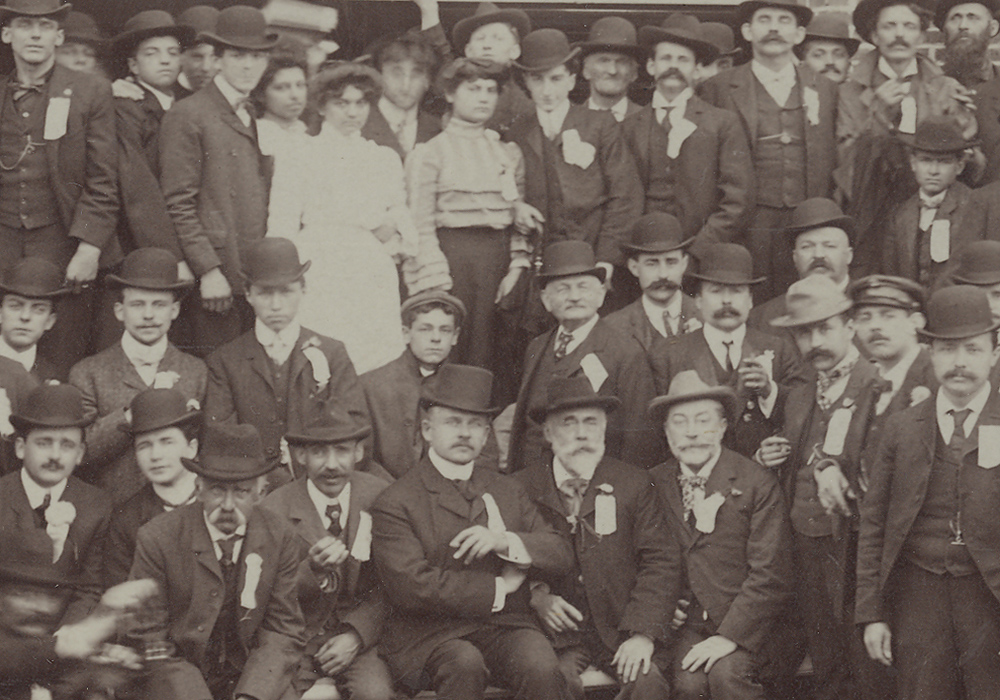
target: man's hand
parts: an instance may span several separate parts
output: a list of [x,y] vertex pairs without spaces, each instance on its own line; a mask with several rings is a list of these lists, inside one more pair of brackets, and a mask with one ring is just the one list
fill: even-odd
[[127,581],[112,587],[105,592],[100,601],[100,605],[104,608],[119,612],[137,610],[158,593],[158,587],[155,581],[151,579],[141,579],[139,580]]
[[502,572],[500,577],[503,581],[506,595],[510,595],[517,591],[526,579],[526,571],[512,564],[506,564]]
[[834,465],[815,472],[815,477],[817,484],[818,497],[822,506],[829,515],[838,511],[845,516],[850,516],[851,512],[846,499],[857,499],[855,495],[839,466]]
[[523,234],[542,231],[545,218],[539,210],[526,202],[519,201],[514,203],[514,224],[517,231]]
[[453,538],[449,546],[456,548],[453,559],[464,559],[464,563],[468,564],[477,559],[481,559],[491,552],[503,555],[508,551],[508,543],[505,533],[497,533],[483,526],[477,525],[465,529]]
[[903,99],[909,95],[909,83],[902,81],[897,78],[891,78],[874,90],[875,97],[887,106],[893,106],[899,104]]
[[100,664],[111,665],[131,670],[139,671],[143,670],[143,659],[135,650],[130,647],[114,644],[104,644],[101,648],[98,653],[88,658],[89,661]]
[[329,573],[336,571],[341,564],[348,558],[349,552],[345,544],[338,538],[329,535],[322,538],[310,547],[308,553],[310,564],[314,569]]
[[651,659],[654,649],[654,641],[644,634],[635,634],[619,646],[612,661],[615,666],[621,683],[630,683],[635,681],[641,672],[644,676],[649,672],[651,665]]
[[438,0],[413,0],[420,10],[421,18],[421,29],[426,30],[440,23],[439,14]]
[[229,310],[232,303],[232,290],[227,280],[219,268],[214,268],[201,276],[200,291],[203,307],[208,311],[214,313],[224,313]]
[[187,262],[182,260],[177,263],[177,274],[179,282],[195,282],[195,277]]
[[584,616],[577,608],[559,596],[537,588],[531,595],[531,605],[538,617],[549,631],[553,633],[558,633],[570,631],[576,631],[580,628],[577,623],[582,621]]
[[738,367],[737,392],[741,394],[743,390],[765,399],[769,396],[772,390],[772,382],[770,377],[759,362],[755,360],[743,359]]
[[687,610],[690,605],[689,601],[682,599],[678,600],[678,607],[676,608],[671,621],[671,629],[678,630],[685,624],[687,619],[688,619]]
[[353,630],[332,637],[324,643],[315,655],[315,659],[320,665],[324,673],[329,676],[333,676],[345,670],[353,661],[361,649],[362,641],[357,632]]
[[76,251],[69,263],[66,270],[66,283],[75,291],[79,291],[96,278],[101,249],[84,241],[80,241]]
[[524,268],[520,267],[515,267],[510,269],[500,283],[495,299],[495,303],[500,303],[513,290],[517,283]]
[[760,447],[755,457],[759,463],[768,468],[774,468],[783,464],[789,456],[791,451],[791,447],[790,443],[786,438],[779,436],[773,436],[764,439],[761,443]]
[[892,658],[891,641],[892,635],[889,626],[883,622],[868,623],[865,628],[863,637],[865,646],[871,658],[887,666],[892,666]]
[[95,613],[76,623],[61,627],[55,634],[55,652],[60,658],[73,659],[86,659],[96,655],[101,651],[105,641],[113,636],[117,632],[118,615],[111,611],[104,611]]
[[682,661],[682,669],[691,672],[696,672],[703,664],[705,673],[709,672],[716,662],[734,652],[737,648],[737,644],[721,635],[714,635],[693,646]]

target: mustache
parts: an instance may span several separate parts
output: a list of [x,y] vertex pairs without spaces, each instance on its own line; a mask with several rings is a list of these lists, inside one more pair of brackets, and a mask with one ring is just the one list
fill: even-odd
[[944,380],[959,379],[959,378],[964,379],[971,381],[975,381],[977,377],[963,370],[956,370],[958,369],[947,372],[944,376]]
[[689,84],[688,79],[675,67],[671,67],[656,76],[657,81],[663,80],[673,77],[685,83],[685,85]]
[[788,43],[779,33],[775,32],[770,32],[762,39],[762,43],[774,42],[781,43]]
[[804,357],[805,361],[811,363],[816,360],[825,358],[831,360],[835,359],[834,355],[828,351],[820,348],[817,348],[809,351]]
[[654,290],[674,291],[680,289],[680,285],[675,281],[668,279],[660,279],[662,280],[657,280],[650,284],[648,288]]
[[912,44],[905,39],[901,38],[895,38],[888,46],[888,48],[898,47],[903,48],[911,48]]
[[811,262],[807,271],[811,271],[817,269],[821,269],[832,270],[830,263],[824,258],[816,258]]
[[832,73],[837,75],[841,75],[842,71],[834,64],[830,63],[825,65],[820,73],[823,74]]
[[880,333],[872,333],[868,338],[868,342],[885,341],[889,341],[890,338]]
[[733,308],[728,306],[725,306],[718,310],[713,313],[713,319],[720,319],[729,317],[733,317],[737,318],[741,316],[739,312]]

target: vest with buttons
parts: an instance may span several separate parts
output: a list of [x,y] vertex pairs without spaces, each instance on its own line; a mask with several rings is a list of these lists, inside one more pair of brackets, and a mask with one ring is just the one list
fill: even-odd
[[[48,161],[43,137],[44,131],[46,98],[41,93],[29,92],[16,102],[13,97],[15,81],[12,77],[2,108],[0,123],[0,183],[0,225],[12,228],[34,229],[58,223],[58,203],[49,181]],[[36,146],[26,150],[29,141]]]
[[277,412],[276,420],[280,425],[280,435],[284,435],[287,431],[288,413],[288,402],[290,390],[291,358],[294,351],[283,364],[279,365],[269,358],[268,359],[274,385],[274,393]]
[[840,401],[835,403],[828,412],[821,409],[818,403],[814,401],[803,446],[801,465],[796,475],[790,516],[794,531],[807,537],[822,537],[832,535],[832,520],[819,502],[813,464],[809,460],[814,446],[823,444],[832,411],[840,405]]
[[238,626],[240,611],[237,588],[240,569],[243,565],[246,543],[244,542],[236,562],[229,566],[221,566],[223,574],[224,588],[222,606],[209,638],[206,650],[207,680],[211,686],[222,687],[227,683],[232,684],[238,679],[246,662],[246,653],[238,634]]
[[784,107],[779,106],[760,82],[754,77],[758,114],[756,142],[754,149],[754,165],[757,178],[757,203],[774,208],[792,208],[806,198],[805,116],[802,101],[801,87],[797,81]]
[[679,218],[681,210],[677,203],[675,190],[676,186],[675,175],[673,171],[673,160],[667,156],[668,140],[668,132],[667,128],[656,122],[656,109],[653,113],[654,117],[651,124],[649,144],[650,152],[646,155],[649,159],[649,167],[648,180],[645,184],[646,194],[646,212],[664,212]]

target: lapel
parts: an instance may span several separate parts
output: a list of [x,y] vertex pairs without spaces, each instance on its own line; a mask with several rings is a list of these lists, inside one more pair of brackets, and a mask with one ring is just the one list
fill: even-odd
[[685,548],[690,547],[694,540],[694,533],[685,520],[682,495],[679,480],[680,467],[676,459],[672,459],[664,466],[665,480],[662,484],[662,491],[665,496],[668,506],[674,514],[677,522],[681,524],[677,529]]
[[[727,500],[732,489],[732,484],[736,478],[736,473],[724,447],[722,452],[706,483],[705,494],[706,499],[716,493],[720,493]],[[692,528],[693,532],[692,546],[707,534]],[[725,502],[719,507],[719,511],[725,506]],[[718,514],[715,521],[718,526]]]
[[202,508],[198,502],[185,507],[185,516],[190,534],[190,547],[200,565],[204,568],[221,582],[223,581],[221,566],[216,555],[215,550],[205,523]]
[[288,509],[288,517],[293,524],[297,533],[310,547],[320,539],[328,534],[317,511],[313,502],[309,496],[307,489],[307,478],[300,478],[294,482],[294,489],[289,500]]
[[[542,128],[538,119],[537,112],[533,109],[531,113],[526,117],[525,132],[525,140],[538,159],[544,161],[544,151],[543,140],[545,137]],[[569,118],[567,114],[567,122]]]
[[590,481],[581,506],[579,517],[581,521],[587,516],[591,515],[595,512],[596,496],[598,493],[598,486],[602,484],[610,484],[614,481],[613,474],[614,467],[603,457],[597,466],[593,475]]
[[563,501],[559,494],[550,463],[540,463],[528,468],[525,475],[527,490],[534,502],[556,513],[564,520],[568,515]]
[[[361,505],[361,499],[360,486],[352,476],[351,481],[351,491],[348,514],[347,530],[345,534],[345,539],[348,552],[352,552],[359,528]],[[354,556],[349,556],[346,562],[348,583],[347,590],[349,592],[356,590],[361,564]]]
[[[72,105],[72,73],[57,63],[49,80],[47,86],[45,112],[48,113],[48,101],[53,97],[69,97]],[[57,177],[59,161],[59,149],[61,139],[45,140],[46,153],[51,176],[54,180],[54,183],[58,181]],[[16,71],[12,75],[16,75]]]
[[[144,391],[150,388],[142,379],[132,363],[127,356],[119,340],[114,347],[114,351],[115,355],[114,359],[121,369],[119,377],[121,382],[125,385],[138,391]],[[114,362],[108,367],[114,376]]]
[[[961,182],[955,182],[952,186],[948,188],[946,195],[935,214],[935,220],[947,220],[953,223],[957,223],[952,220],[959,203],[959,193]],[[955,232],[951,232],[953,237]]]
[[730,78],[730,84],[732,92],[732,100],[737,110],[742,116],[747,126],[748,139],[752,148],[756,141],[757,130],[758,126],[756,90],[754,84],[756,80],[750,68],[750,62],[741,66],[733,69]]
[[928,395],[925,401],[934,397],[937,388],[936,381],[933,377],[933,370],[927,348],[921,348],[916,358],[910,367],[904,379],[883,415],[890,415],[908,407],[911,402],[911,395],[918,386],[924,386],[928,391]]
[[629,306],[629,317],[634,336],[647,351],[658,336],[659,338],[659,333],[652,325],[645,312],[642,302],[642,296]]
[[694,344],[696,345],[694,357],[690,358],[695,369],[702,380],[711,386],[716,386],[720,384],[716,370],[716,361],[710,347],[705,339],[703,330],[700,329],[691,334],[695,336]]
[[444,476],[440,474],[426,456],[416,468],[421,469],[420,476],[425,488],[430,495],[433,504],[440,507],[465,521],[471,521],[471,510],[470,505]]
[[298,376],[309,362],[301,348],[306,341],[306,335],[314,336],[315,334],[305,328],[301,328],[299,337],[290,355],[290,386],[295,386]]
[[978,454],[978,444],[979,428],[981,425],[990,426],[996,426],[1000,425],[1000,395],[995,387],[991,387],[991,391],[990,396],[973,430],[973,433],[962,455],[963,461],[974,452]]
[[222,121],[239,133],[252,141],[256,144],[257,140],[254,131],[252,127],[244,125],[229,102],[216,85],[213,79],[205,88],[206,94],[216,103],[217,109]]
[[[405,154],[399,141],[378,106],[377,99],[371,107],[369,116],[363,130],[364,137],[386,146],[397,152],[401,159],[405,158]],[[421,114],[418,111],[418,134],[417,141],[420,142]]]
[[440,132],[440,124],[436,122],[435,118],[421,109],[418,109],[417,118],[417,126],[416,143],[423,143],[428,141]]
[[247,556],[253,553],[258,555],[262,561],[261,574],[254,592],[257,598],[257,607],[253,609],[246,608],[240,604],[239,608],[243,611],[238,622],[238,632],[245,646],[249,648],[252,644],[252,639],[255,626],[252,614],[261,609],[260,588],[265,579],[265,571],[268,561],[268,557],[271,553],[268,546],[269,537],[264,524],[256,512],[251,512],[248,522],[246,533],[237,563],[237,583],[236,594],[239,600],[244,590],[247,567],[246,562]]
[[[252,329],[244,335],[244,354],[248,363],[251,367],[266,383],[271,390],[272,394],[275,392],[274,378],[270,366],[270,360],[261,344],[257,341],[255,333]],[[300,353],[293,349],[292,356]]]
[[900,207],[899,215],[900,221],[900,229],[902,250],[900,252],[900,266],[909,275],[916,276],[916,240],[919,232],[920,214],[920,201],[918,195],[914,195]]
[[683,329],[692,321],[700,321],[699,313],[694,299],[681,291],[682,295],[681,316],[681,323],[679,329],[680,334],[687,332]]
[[140,104],[141,109],[157,124],[160,123],[165,112],[159,101],[151,91],[144,86],[140,86],[144,93],[144,97]]
[[936,394],[922,403],[914,419],[914,433],[919,436],[920,452],[921,459],[912,464],[912,468],[917,472],[909,475],[909,480],[923,489],[920,495],[921,502],[916,507],[914,513],[918,512],[926,495],[926,490],[934,456],[935,442],[939,433],[936,412]]

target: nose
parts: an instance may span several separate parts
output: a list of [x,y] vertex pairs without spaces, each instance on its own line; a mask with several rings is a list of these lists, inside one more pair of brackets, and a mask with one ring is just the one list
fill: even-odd
[[227,490],[225,495],[220,505],[221,509],[228,511],[232,511],[235,507],[234,492],[231,490]]

